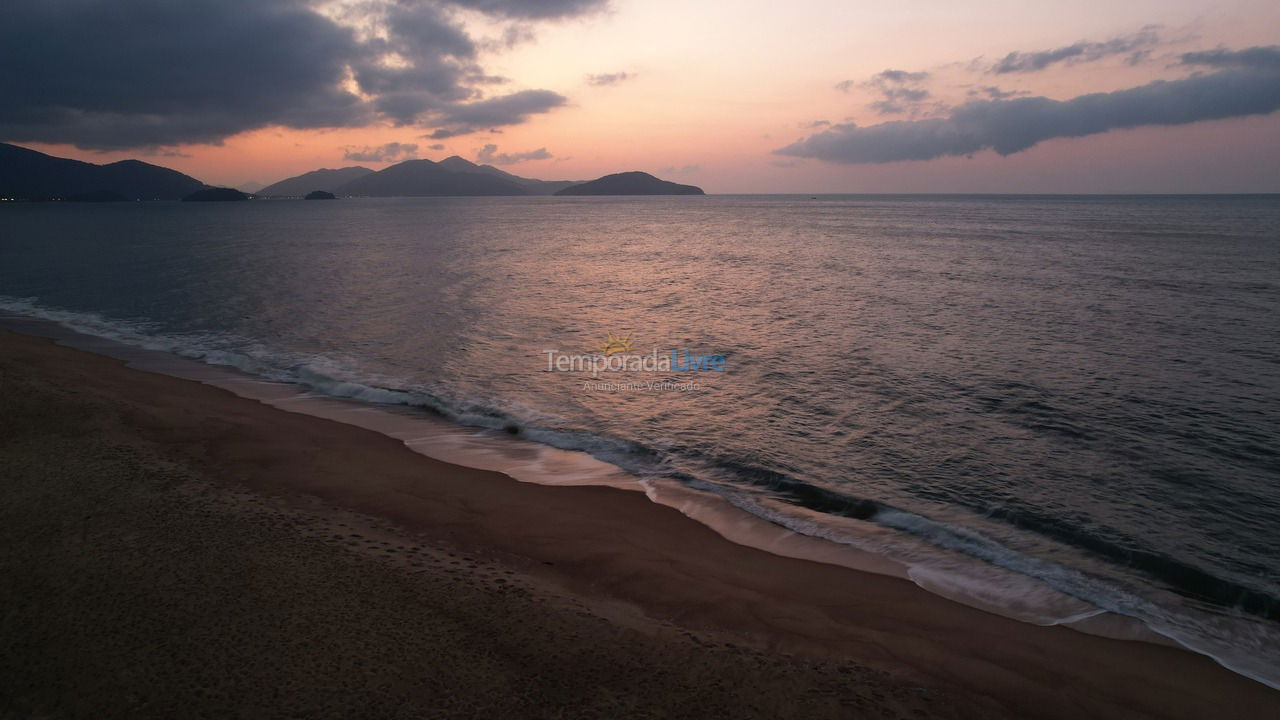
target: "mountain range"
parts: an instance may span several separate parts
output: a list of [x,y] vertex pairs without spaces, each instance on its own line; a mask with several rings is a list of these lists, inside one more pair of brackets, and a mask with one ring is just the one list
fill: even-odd
[[390,197],[395,196],[475,196],[550,195],[583,181],[547,181],[521,177],[488,165],[479,165],[458,156],[452,156],[437,162],[425,159],[407,160],[378,171],[358,166],[336,170],[323,169],[288,178],[268,186],[257,192],[259,196],[298,197],[314,190],[321,190],[344,196]]
[[52,156],[15,145],[0,143],[0,198],[35,200],[67,199],[100,200],[112,199],[125,200],[176,200],[207,186],[203,182],[174,170],[135,160],[127,160],[101,165]]
[[[259,197],[302,197],[316,190],[351,197],[589,195],[703,194],[700,188],[667,182],[641,172],[620,173],[591,181],[549,181],[521,177],[488,165],[480,165],[454,155],[437,162],[425,159],[406,160],[378,171],[359,166],[337,169],[320,169],[275,182],[254,194]],[[210,186],[174,170],[134,160],[98,165],[52,156],[18,146],[0,143],[0,198],[24,199],[111,200],[179,199]]]
[[319,190],[334,193],[343,184],[374,172],[368,168],[360,166],[338,169],[320,169],[282,180],[259,189],[255,194],[266,197],[302,197],[312,191]]

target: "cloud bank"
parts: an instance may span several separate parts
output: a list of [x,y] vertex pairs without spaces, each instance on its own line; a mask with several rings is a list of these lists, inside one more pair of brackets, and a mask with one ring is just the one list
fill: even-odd
[[1209,74],[1196,74],[1180,80],[1158,81],[1126,90],[1090,94],[1063,101],[1042,97],[1029,97],[970,101],[951,110],[946,117],[888,122],[862,128],[845,122],[774,151],[778,155],[819,159],[840,164],[881,163],[968,155],[990,149],[1007,156],[1054,138],[1086,136],[1115,129],[1162,125],[1177,125],[1210,120],[1272,113],[1280,108],[1280,45],[1236,51],[1223,50],[1183,55],[1183,64],[1224,68]]
[[545,147],[530,151],[515,153],[498,153],[496,144],[486,144],[476,155],[477,162],[484,164],[509,165],[529,160],[536,160],[549,159],[553,157],[551,153],[547,151]]
[[385,162],[416,158],[418,145],[413,143],[406,143],[392,142],[377,147],[347,148],[344,153],[344,160],[363,162]]
[[447,0],[449,4],[479,11],[490,15],[515,19],[538,20],[555,19],[584,14],[602,9],[607,3],[603,0]]
[[1257,46],[1238,51],[1219,48],[1213,50],[1184,53],[1179,57],[1182,65],[1222,68],[1250,68],[1280,72],[1280,46]]
[[7,0],[0,28],[0,140],[69,143],[88,149],[146,148],[191,143],[216,143],[241,132],[274,125],[298,129],[356,127],[385,122],[446,130],[448,135],[521,122],[565,103],[565,98],[548,90],[525,90],[505,95],[485,96],[496,79],[479,65],[479,48],[463,24],[464,11],[484,14],[496,20],[548,21],[600,10],[607,0],[365,0],[345,5],[325,5],[307,0],[129,0]]
[[1113,56],[1128,54],[1131,62],[1137,62],[1145,57],[1145,50],[1160,43],[1159,26],[1143,27],[1139,32],[1102,42],[1083,41],[1051,50],[1010,53],[990,67],[989,72],[997,74],[1038,72],[1058,63],[1069,63],[1090,62]]
[[435,123],[442,126],[428,136],[432,139],[442,139],[503,125],[517,124],[524,121],[532,114],[543,113],[565,104],[568,98],[548,90],[527,90],[485,100],[463,104],[451,104],[441,109]]
[[[886,115],[918,111],[923,103],[931,98],[931,92],[919,86],[930,78],[928,72],[911,72],[900,70],[886,69],[860,85],[875,91],[881,96],[880,100],[871,103],[870,107],[879,114]],[[838,84],[838,88],[847,91],[850,87],[847,82]]]

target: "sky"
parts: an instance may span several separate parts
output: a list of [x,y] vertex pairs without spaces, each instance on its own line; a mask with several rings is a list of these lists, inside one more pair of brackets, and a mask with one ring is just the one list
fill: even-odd
[[493,0],[7,0],[0,30],[0,140],[96,163],[133,157],[180,170],[209,183],[250,189],[310,170],[358,165],[379,169],[407,159],[461,156],[541,179],[589,179],[612,172],[642,170],[715,193],[962,192],[1280,192],[1280,3],[1249,0],[898,1]]

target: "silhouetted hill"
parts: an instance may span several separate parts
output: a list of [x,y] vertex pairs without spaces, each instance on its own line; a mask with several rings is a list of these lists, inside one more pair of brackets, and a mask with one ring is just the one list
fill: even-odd
[[373,173],[372,169],[359,166],[337,169],[320,169],[282,180],[262,188],[255,194],[259,196],[292,197],[301,197],[313,190],[323,190],[329,192],[335,192],[337,188],[348,182]]
[[101,165],[52,156],[15,145],[0,143],[0,197],[23,199],[56,199],[105,193],[115,193],[127,199],[177,199],[206,186],[202,182],[174,170],[135,160],[127,160]]
[[105,178],[107,188],[136,199],[171,199],[180,197],[195,190],[206,186],[206,184],[177,171],[131,159],[100,166],[102,176]]
[[248,200],[250,196],[235,189],[229,188],[206,188],[192,193],[182,198],[183,202],[190,201],[202,202],[215,201],[243,201]]
[[564,188],[553,194],[560,196],[589,195],[701,195],[705,194],[702,189],[695,186],[678,184],[660,179],[644,172],[633,171],[607,175],[592,181]]
[[404,196],[492,196],[533,194],[527,189],[507,179],[480,172],[455,172],[437,163],[423,159],[403,162],[346,183],[336,189],[335,194],[342,195],[385,197]]
[[470,172],[486,174],[505,179],[524,187],[532,194],[543,195],[551,195],[561,189],[582,183],[584,181],[550,181],[521,177],[504,171],[490,165],[479,165],[458,156],[452,156],[438,162],[437,165],[455,172]]
[[436,162],[425,160],[406,161],[377,172],[363,167],[352,167],[335,170],[321,169],[283,180],[263,188],[256,196],[299,197],[318,189],[340,195],[383,196],[520,195],[551,195],[561,189],[582,183],[582,181],[547,181],[517,176],[489,165],[479,165],[458,156],[452,156]]
[[309,193],[303,198],[307,200],[333,200],[337,197],[332,193],[321,190],[316,190]]

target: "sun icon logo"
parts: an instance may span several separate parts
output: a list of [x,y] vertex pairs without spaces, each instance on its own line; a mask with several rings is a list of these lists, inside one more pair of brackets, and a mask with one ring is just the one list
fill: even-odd
[[616,336],[611,333],[609,333],[605,342],[598,344],[594,349],[598,350],[608,357],[620,353],[624,353],[632,351],[633,347],[629,335],[625,336]]

